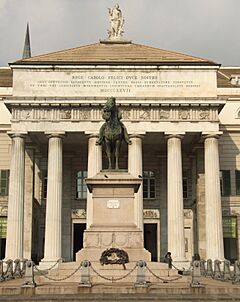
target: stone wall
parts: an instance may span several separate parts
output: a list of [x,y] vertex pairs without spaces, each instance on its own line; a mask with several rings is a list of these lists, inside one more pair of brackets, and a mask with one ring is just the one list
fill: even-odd
[[225,131],[221,137],[219,142],[220,154],[220,169],[225,170],[230,170],[231,188],[231,196],[222,196],[222,200],[223,208],[222,206],[223,216],[233,216],[237,217],[237,229],[238,251],[238,255],[240,255],[240,199],[240,195],[236,195],[236,185],[235,170],[240,170],[240,154],[239,150],[240,144],[240,133],[238,132]]
[[7,135],[5,131],[0,131],[0,169],[10,169],[10,162],[11,144],[11,140],[8,135]]

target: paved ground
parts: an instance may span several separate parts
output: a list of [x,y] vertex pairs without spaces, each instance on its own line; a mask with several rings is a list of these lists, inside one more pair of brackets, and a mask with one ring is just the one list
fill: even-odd
[[55,302],[60,301],[68,302],[87,301],[91,302],[96,301],[123,301],[127,302],[134,301],[187,301],[240,301],[240,283],[236,284],[229,282],[216,281],[209,278],[203,278],[202,283],[205,286],[201,288],[194,288],[190,287],[189,277],[183,277],[182,282],[161,283],[163,282],[148,284],[147,288],[136,287],[131,283],[110,283],[112,282],[93,284],[92,288],[82,287],[77,283],[50,283],[38,284],[38,277],[36,278],[37,288],[23,288],[21,287],[23,280],[19,279],[2,282],[0,284],[0,301],[22,301],[26,302],[35,301]]

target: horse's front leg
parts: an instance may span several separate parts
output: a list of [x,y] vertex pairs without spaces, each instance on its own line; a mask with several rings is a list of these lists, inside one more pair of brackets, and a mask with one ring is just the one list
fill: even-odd
[[111,144],[109,140],[105,139],[106,147],[106,152],[108,160],[108,168],[109,170],[112,169],[111,156]]
[[121,140],[117,140],[115,146],[115,154],[116,162],[115,169],[118,170],[119,168],[119,157],[121,144]]

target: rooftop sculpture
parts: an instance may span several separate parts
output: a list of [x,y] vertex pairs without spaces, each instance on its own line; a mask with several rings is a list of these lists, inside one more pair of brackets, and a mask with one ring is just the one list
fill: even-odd
[[116,4],[114,8],[108,8],[109,12],[109,16],[110,24],[111,26],[109,31],[108,29],[109,40],[121,40],[123,32],[124,32],[123,29],[124,19],[122,15],[122,11],[120,9],[118,4]]

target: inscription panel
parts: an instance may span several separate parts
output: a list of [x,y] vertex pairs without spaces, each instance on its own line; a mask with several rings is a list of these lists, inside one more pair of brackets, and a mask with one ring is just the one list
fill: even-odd
[[19,96],[80,96],[105,97],[114,95],[116,97],[170,97],[216,97],[216,78],[215,71],[211,70],[182,70],[154,71],[150,70],[142,71],[137,70],[133,71],[120,70],[116,71],[109,70],[101,71],[73,71],[69,72],[59,71],[44,71],[38,69],[34,71],[14,70],[13,94]]
[[112,209],[119,209],[120,207],[120,201],[118,200],[108,200],[107,203],[107,208]]

